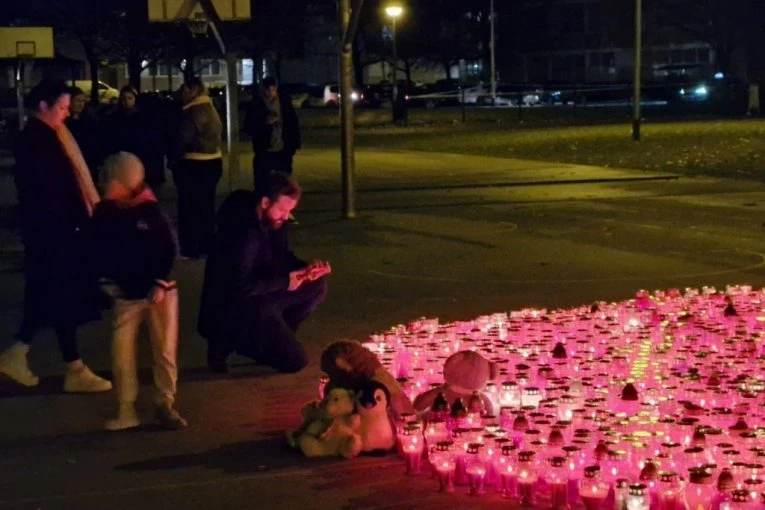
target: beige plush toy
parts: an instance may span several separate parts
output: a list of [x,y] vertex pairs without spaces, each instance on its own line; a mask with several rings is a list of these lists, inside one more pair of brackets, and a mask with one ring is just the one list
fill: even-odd
[[298,447],[308,457],[333,456],[341,456],[347,458],[355,457],[360,453],[362,446],[362,439],[356,431],[360,426],[360,418],[354,411],[355,405],[353,392],[340,388],[334,388],[326,393],[325,397],[319,404],[309,403],[303,409],[304,422],[299,429],[289,434],[291,444]]
[[484,413],[494,415],[500,410],[494,408],[491,400],[483,391],[487,382],[495,378],[497,374],[497,367],[479,353],[472,351],[460,351],[450,356],[445,362],[443,370],[444,384],[418,395],[413,403],[417,413],[421,415],[429,411],[439,393],[442,393],[448,402],[452,403],[458,399],[462,399],[466,403],[476,391],[483,402]]
[[397,381],[382,365],[373,353],[358,342],[345,340],[335,342],[327,347],[321,355],[321,368],[329,377],[328,389],[337,387],[350,389],[357,393],[368,381],[375,381],[383,384],[388,391],[388,402],[393,415],[397,417],[404,413],[413,413],[414,409],[410,400],[403,391]]

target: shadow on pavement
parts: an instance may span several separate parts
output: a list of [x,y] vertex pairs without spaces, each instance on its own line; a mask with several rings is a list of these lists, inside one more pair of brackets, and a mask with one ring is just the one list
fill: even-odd
[[293,468],[298,466],[310,469],[330,465],[339,461],[331,457],[311,459],[303,458],[298,451],[290,448],[286,443],[284,435],[280,435],[255,441],[240,442],[223,445],[215,449],[203,452],[162,457],[124,464],[114,466],[116,471],[149,471],[183,469],[195,466],[213,470],[218,470],[228,474],[244,474]]

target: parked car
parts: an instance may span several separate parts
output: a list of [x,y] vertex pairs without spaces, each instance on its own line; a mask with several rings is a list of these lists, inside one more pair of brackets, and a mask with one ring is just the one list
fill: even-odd
[[522,98],[522,104],[528,106],[539,104],[540,102],[541,90],[529,89],[522,85],[496,84],[496,98],[492,98],[491,88],[491,84],[480,84],[465,90],[464,101],[467,104],[505,106],[513,106],[517,105],[519,94]]
[[[107,84],[101,81],[98,81],[98,99],[100,104],[116,104],[119,99],[119,90],[114,88]],[[90,97],[92,88],[92,80],[73,80],[72,85],[82,90],[87,97]]]
[[[340,103],[340,94],[338,84],[326,84],[311,87],[309,92],[308,101],[308,106],[315,107],[338,107]],[[363,92],[355,88],[352,92],[351,97],[354,102],[360,102],[363,98]]]

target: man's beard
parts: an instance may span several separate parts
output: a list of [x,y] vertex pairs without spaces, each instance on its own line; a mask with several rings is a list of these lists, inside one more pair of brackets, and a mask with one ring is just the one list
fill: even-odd
[[272,220],[268,215],[264,213],[261,222],[266,228],[273,231],[278,230],[283,226],[285,222],[281,220]]

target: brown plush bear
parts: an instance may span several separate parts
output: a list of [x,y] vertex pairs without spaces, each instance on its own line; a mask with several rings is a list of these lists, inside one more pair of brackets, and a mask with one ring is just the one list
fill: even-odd
[[405,394],[396,380],[382,365],[375,354],[358,342],[352,341],[337,341],[327,347],[321,355],[321,369],[330,377],[326,389],[339,387],[353,390],[357,394],[368,381],[377,381],[386,387],[390,396],[389,400],[391,412],[397,417],[404,413],[413,413],[414,409],[410,400]]
[[319,404],[311,403],[304,406],[303,412],[304,422],[298,430],[287,434],[291,445],[296,446],[308,457],[331,456],[341,456],[347,458],[356,457],[362,450],[362,439],[356,431],[360,426],[360,417],[354,413],[355,403],[353,392],[339,388],[335,388],[326,393],[324,398]]

